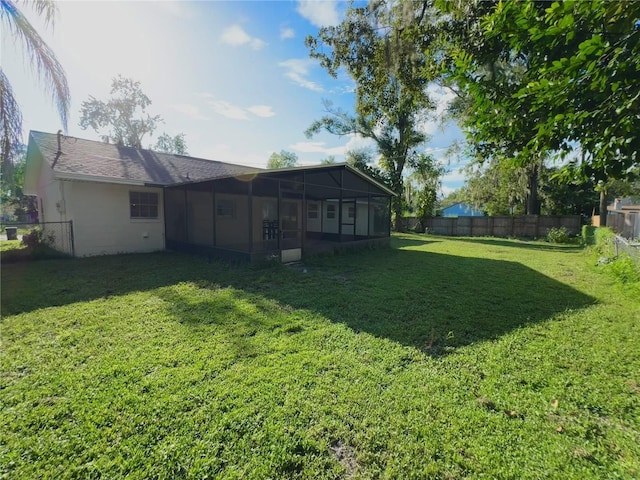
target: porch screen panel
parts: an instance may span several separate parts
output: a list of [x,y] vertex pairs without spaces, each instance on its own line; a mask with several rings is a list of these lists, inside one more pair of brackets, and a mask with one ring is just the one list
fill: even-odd
[[167,241],[186,242],[186,229],[185,206],[185,194],[183,189],[179,188],[166,189],[164,193],[165,201],[165,223],[166,237]]
[[209,246],[213,246],[213,193],[210,191],[187,191],[187,207],[188,215],[187,217],[188,243],[199,245]]
[[370,236],[379,237],[387,237],[389,233],[390,218],[389,215],[389,204],[390,200],[389,197],[372,197],[369,209],[370,221]]
[[247,252],[251,251],[249,225],[249,201],[247,195],[239,195],[223,193],[216,193],[216,247],[237,251]]

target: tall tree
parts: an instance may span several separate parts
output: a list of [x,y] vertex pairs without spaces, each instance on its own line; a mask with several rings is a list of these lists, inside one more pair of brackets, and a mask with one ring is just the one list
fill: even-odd
[[444,168],[436,159],[429,155],[420,154],[413,168],[413,173],[406,179],[409,186],[408,191],[412,193],[407,196],[407,203],[412,207],[424,230],[426,218],[435,215],[438,193],[441,186],[441,178],[444,172]]
[[279,153],[273,152],[270,157],[267,164],[267,168],[272,169],[284,168],[288,168],[296,166],[298,161],[298,157],[295,153],[283,150]]
[[344,68],[356,83],[356,102],[353,114],[342,110],[325,101],[326,115],[316,121],[307,129],[306,134],[311,136],[323,130],[336,135],[356,134],[374,141],[380,156],[379,165],[388,176],[388,184],[399,195],[392,200],[396,228],[400,227],[404,198],[403,172],[418,161],[419,147],[428,139],[419,125],[433,105],[428,96],[426,89],[429,80],[419,73],[424,64],[424,58],[419,45],[404,40],[402,30],[422,21],[422,17],[415,15],[402,6],[381,0],[371,2],[365,7],[349,7],[344,20],[338,26],[321,28],[317,37],[308,36],[305,42],[310,51],[311,57],[318,59],[327,72],[336,77],[340,69]]
[[155,145],[151,146],[151,149],[156,151],[173,154],[184,155],[188,155],[187,147],[184,132],[171,137],[168,133],[163,133],[158,138]]
[[[25,49],[32,68],[57,107],[63,129],[66,131],[70,101],[69,89],[64,70],[52,51],[17,6],[17,2],[10,0],[0,0],[0,20],[11,33],[16,43],[20,44]],[[19,105],[15,97],[10,83],[0,65],[0,139],[1,171],[3,178],[13,178],[12,167],[12,160],[22,142],[22,117]],[[57,7],[54,1],[39,0],[31,2],[22,2],[29,5],[36,13],[44,18],[45,25],[53,27],[57,11]]]
[[79,125],[83,129],[91,128],[102,136],[103,141],[136,148],[142,148],[142,140],[145,135],[152,135],[161,119],[158,115],[152,116],[147,113],[146,109],[152,102],[141,89],[140,82],[120,76],[112,79],[111,96],[106,102],[91,96],[81,104],[81,117]]
[[[589,179],[601,187],[601,223],[606,224],[606,187],[611,179],[626,178],[637,164],[640,147],[640,46],[640,1],[611,2],[603,0],[586,2],[564,1],[560,2],[504,0],[500,2],[489,2],[467,31],[472,31],[480,41],[470,42],[476,51],[460,41],[453,53],[456,79],[462,74],[477,71],[468,67],[484,60],[495,63],[506,57],[522,59],[525,65],[524,78],[500,104],[503,108],[494,109],[492,119],[486,113],[483,120],[491,120],[491,128],[498,128],[504,138],[519,138],[523,131],[522,119],[529,124],[528,139],[520,151],[539,152],[549,148],[567,154],[579,146],[583,153],[568,164],[565,180],[582,182]],[[452,2],[442,0],[439,4],[450,11]],[[487,95],[482,99],[489,103],[494,99]]]

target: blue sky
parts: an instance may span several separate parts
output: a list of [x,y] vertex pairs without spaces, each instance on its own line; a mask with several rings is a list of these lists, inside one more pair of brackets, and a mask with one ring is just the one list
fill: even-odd
[[[140,81],[143,90],[153,102],[148,111],[164,118],[154,137],[146,137],[142,144],[151,145],[160,133],[185,133],[190,155],[259,167],[264,167],[271,153],[282,149],[296,152],[302,165],[316,164],[331,154],[340,162],[348,149],[368,145],[365,139],[320,134],[311,139],[304,137],[304,130],[323,113],[322,99],[326,99],[349,111],[354,106],[353,81],[345,74],[333,79],[308,55],[303,38],[316,34],[320,26],[338,24],[347,6],[346,2],[318,1],[186,1],[59,2],[59,13],[54,29],[48,29],[24,6],[24,11],[52,48],[65,68],[71,89],[72,100],[68,135],[98,140],[97,133],[78,127],[80,104],[90,96],[107,99],[112,78],[119,74]],[[28,67],[28,60],[4,30],[2,44],[2,66],[23,109],[25,141],[30,129],[52,132],[62,128],[55,109]],[[449,172],[443,180],[443,193],[463,185],[460,166],[443,158],[444,150],[462,135],[454,125],[440,126],[436,118],[424,122],[423,128],[433,136],[424,148],[446,163]],[[442,110],[451,94],[433,87],[432,91]]]

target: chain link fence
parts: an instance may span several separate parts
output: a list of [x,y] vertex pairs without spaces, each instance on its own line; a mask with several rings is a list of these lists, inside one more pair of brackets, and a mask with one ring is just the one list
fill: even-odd
[[617,258],[622,252],[627,255],[640,265],[640,241],[632,241],[625,238],[617,234],[614,239],[615,254]]
[[4,235],[2,240],[22,240],[23,236],[28,235],[34,230],[42,232],[42,240],[49,246],[55,250],[70,256],[75,256],[75,251],[73,229],[73,225],[72,221],[63,222],[17,223],[3,223],[1,227]]

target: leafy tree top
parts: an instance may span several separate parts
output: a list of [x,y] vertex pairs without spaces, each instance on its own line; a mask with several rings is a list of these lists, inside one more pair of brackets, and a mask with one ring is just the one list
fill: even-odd
[[152,103],[148,96],[141,91],[140,82],[119,75],[112,80],[111,97],[105,102],[90,95],[89,100],[83,102],[81,108],[81,117],[79,125],[84,129],[91,128],[102,136],[103,141],[142,149],[142,140],[145,135],[152,135],[161,119],[159,115],[151,116],[146,111],[147,107]]

